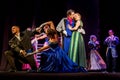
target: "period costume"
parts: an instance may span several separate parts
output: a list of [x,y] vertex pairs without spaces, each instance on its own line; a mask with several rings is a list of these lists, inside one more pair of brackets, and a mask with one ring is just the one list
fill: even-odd
[[87,67],[86,53],[84,41],[83,35],[80,31],[79,33],[80,30],[79,29],[81,29],[83,26],[83,24],[81,20],[80,19],[80,23],[81,23],[78,29],[74,31],[72,33],[71,42],[70,43],[69,54],[68,55],[72,61],[76,63],[80,66]]
[[92,70],[105,70],[106,69],[106,65],[105,61],[104,61],[99,53],[99,49],[100,45],[98,41],[94,41],[90,40],[88,43],[88,45],[90,49],[90,65],[89,69]]
[[59,46],[58,42],[49,42],[49,44],[50,48],[42,52],[41,53],[41,65],[39,69],[39,72],[85,72],[87,71],[83,68],[85,67],[79,66],[71,60],[65,52],[66,51],[62,51],[64,50]]
[[[113,35],[109,36],[105,39],[104,44],[108,45],[107,46],[106,52],[106,56],[107,70],[110,71],[114,71],[112,72],[116,71],[117,58],[118,56],[117,50],[117,46],[119,43],[119,38],[116,36]],[[111,68],[112,66],[112,70]]]
[[[72,32],[68,27],[68,25],[72,26],[73,28],[74,24],[74,20],[73,20],[69,18],[63,18],[59,23],[56,28],[57,31],[62,33],[63,35],[63,39],[62,37],[63,41],[62,39],[63,43],[62,41],[63,46],[63,50],[68,54],[70,44],[72,33]],[[64,32],[65,32],[65,33],[64,34]]]
[[31,36],[35,35],[34,34],[35,29],[34,31],[30,31],[26,30],[22,32],[18,35],[20,36],[13,36],[13,38],[11,38],[10,42],[9,40],[9,45],[11,49],[6,51],[5,50],[5,55],[10,66],[11,70],[15,71],[20,70],[21,70],[23,62],[24,63],[29,63],[31,67],[32,70],[37,70],[36,64],[34,58],[34,56],[24,57],[20,52],[20,50],[25,50],[26,53],[32,52],[33,50],[33,48],[31,44]]

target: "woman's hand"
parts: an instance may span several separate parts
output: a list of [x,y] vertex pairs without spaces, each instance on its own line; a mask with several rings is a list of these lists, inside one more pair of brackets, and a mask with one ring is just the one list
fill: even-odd
[[71,26],[68,24],[68,28],[71,30],[73,30]]

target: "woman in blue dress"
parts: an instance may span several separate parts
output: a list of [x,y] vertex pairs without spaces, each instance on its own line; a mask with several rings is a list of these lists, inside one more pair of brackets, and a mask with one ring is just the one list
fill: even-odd
[[86,69],[84,67],[80,66],[79,66],[71,60],[59,45],[58,40],[58,36],[56,30],[50,29],[48,29],[47,34],[47,35],[49,39],[49,45],[47,46],[45,46],[32,53],[29,53],[29,55],[36,54],[34,53],[41,52],[42,59],[41,60],[41,64],[39,68],[39,72],[86,72]]

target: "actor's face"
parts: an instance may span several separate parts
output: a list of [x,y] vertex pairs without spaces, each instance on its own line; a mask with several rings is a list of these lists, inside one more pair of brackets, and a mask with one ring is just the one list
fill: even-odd
[[17,34],[15,33],[19,32],[19,28],[15,26],[14,26],[11,28],[12,34]]
[[94,43],[96,40],[96,38],[94,36],[93,39]]
[[73,20],[74,17],[74,14],[76,13],[72,12],[70,16]]
[[108,32],[110,36],[114,34],[112,30],[108,30],[110,31]]
[[49,25],[45,25],[44,27],[44,31],[47,33],[48,28],[49,30]]
[[77,14],[74,14],[74,19],[76,20],[80,20],[81,18],[81,16]]

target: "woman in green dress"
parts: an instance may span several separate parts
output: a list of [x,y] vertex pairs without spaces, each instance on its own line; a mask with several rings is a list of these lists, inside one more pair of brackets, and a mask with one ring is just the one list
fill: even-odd
[[85,34],[85,32],[83,28],[83,23],[81,19],[81,15],[79,13],[75,13],[74,17],[75,21],[75,26],[73,28],[70,26],[68,26],[69,29],[73,31],[72,34],[70,46],[69,50],[69,54],[68,55],[70,58],[71,59],[80,66],[86,67],[87,69],[87,66],[86,53],[84,41],[83,34]]

